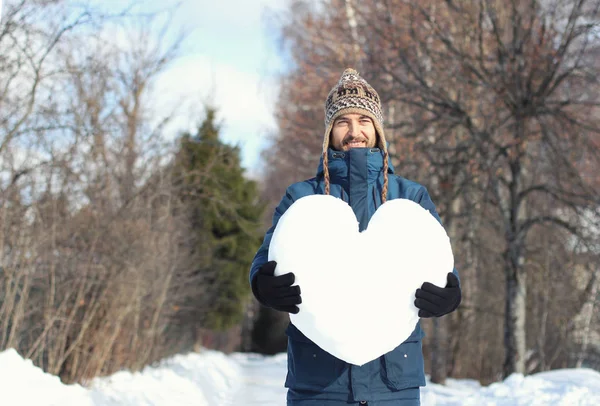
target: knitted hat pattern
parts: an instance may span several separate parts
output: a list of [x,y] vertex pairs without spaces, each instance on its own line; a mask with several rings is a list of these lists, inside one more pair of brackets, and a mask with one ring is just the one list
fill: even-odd
[[328,165],[328,158],[327,151],[329,147],[330,136],[333,125],[336,119],[342,115],[355,113],[365,115],[372,119],[378,138],[378,145],[384,154],[383,165],[384,184],[382,191],[382,203],[386,201],[388,186],[388,180],[387,176],[388,168],[388,155],[387,146],[383,129],[383,116],[381,106],[380,97],[373,87],[366,82],[355,69],[347,68],[342,74],[337,84],[331,89],[325,102],[325,129],[323,147],[323,161],[325,184],[325,194],[329,194],[330,190],[330,183]]

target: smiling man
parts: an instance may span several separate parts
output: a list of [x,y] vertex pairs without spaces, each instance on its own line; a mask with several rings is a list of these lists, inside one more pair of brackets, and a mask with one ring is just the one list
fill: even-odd
[[346,151],[352,148],[372,148],[376,146],[377,136],[375,127],[371,118],[365,115],[353,113],[354,114],[344,114],[335,120],[333,126],[331,133],[330,142],[333,148],[342,151]]
[[[256,254],[250,272],[250,282],[254,296],[261,304],[283,312],[298,313],[301,302],[301,287],[294,284],[295,276],[291,273],[273,276],[277,263],[268,260],[269,247],[273,233],[280,218],[295,201],[305,196],[320,194],[332,195],[348,203],[357,217],[360,231],[365,230],[371,217],[380,205],[391,199],[403,198],[417,202],[441,222],[434,205],[425,187],[395,174],[389,159],[383,124],[383,118],[379,95],[354,69],[346,69],[338,82],[330,91],[325,102],[325,128],[322,154],[316,177],[290,185],[274,213],[272,227],[267,231],[262,245]],[[414,406],[420,404],[420,387],[425,385],[424,364],[421,343],[423,335],[419,322],[409,338],[393,350],[377,359],[360,366],[349,364],[324,351],[290,323],[286,331],[288,338],[288,372],[286,380],[288,406],[331,406],[354,405],[387,406]],[[448,283],[443,289],[426,282],[415,293],[415,305],[419,309],[419,317],[440,317],[453,311],[460,305],[461,293],[456,268],[448,276]],[[373,255],[388,255],[401,262],[394,252],[374,252]],[[361,297],[348,297],[349,301],[365,300]],[[327,233],[327,224],[323,224],[323,232]],[[344,303],[339,303],[340,311],[344,310]],[[328,247],[315,247],[316,251]],[[334,291],[337,286],[328,286]]]

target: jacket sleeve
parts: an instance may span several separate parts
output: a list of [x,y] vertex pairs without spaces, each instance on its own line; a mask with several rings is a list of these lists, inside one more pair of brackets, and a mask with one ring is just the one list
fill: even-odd
[[[443,223],[429,194],[426,188],[422,187],[420,191],[418,192],[416,201],[424,208],[430,212],[443,227]],[[456,267],[454,267],[453,272],[459,279],[459,285],[460,283],[460,278]]]
[[273,233],[279,220],[288,208],[293,204],[294,200],[289,187],[285,194],[276,208],[273,215],[272,222],[272,226],[267,231],[261,246],[256,253],[251,266],[249,277],[250,284],[254,295],[259,302],[263,303],[258,294],[255,283],[255,277],[260,267],[268,261],[268,256],[269,248]]

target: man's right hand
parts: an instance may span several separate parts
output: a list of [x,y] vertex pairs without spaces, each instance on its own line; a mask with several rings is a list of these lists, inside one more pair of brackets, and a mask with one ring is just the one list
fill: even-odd
[[257,299],[267,306],[279,311],[297,314],[300,311],[297,305],[302,302],[300,294],[300,286],[291,286],[295,281],[295,275],[292,273],[288,273],[278,276],[274,276],[274,272],[277,265],[276,261],[269,261],[259,268],[258,272],[255,277],[256,291],[258,295]]

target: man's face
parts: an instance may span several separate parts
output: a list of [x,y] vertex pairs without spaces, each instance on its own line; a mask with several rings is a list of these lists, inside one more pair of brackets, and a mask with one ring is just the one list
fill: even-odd
[[340,116],[333,123],[330,139],[330,143],[335,150],[342,151],[347,151],[352,148],[371,148],[375,147],[377,139],[376,131],[372,120],[369,116],[353,113]]

